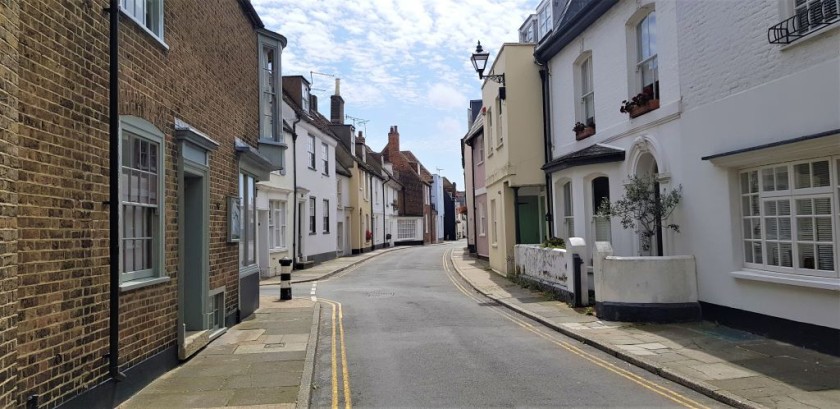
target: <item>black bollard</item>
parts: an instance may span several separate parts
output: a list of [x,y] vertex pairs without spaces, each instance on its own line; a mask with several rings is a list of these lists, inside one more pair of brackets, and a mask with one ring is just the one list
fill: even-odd
[[281,266],[280,280],[281,280],[280,287],[281,285],[280,294],[280,300],[291,300],[292,298],[291,280],[292,260],[287,257],[285,257],[279,261]]

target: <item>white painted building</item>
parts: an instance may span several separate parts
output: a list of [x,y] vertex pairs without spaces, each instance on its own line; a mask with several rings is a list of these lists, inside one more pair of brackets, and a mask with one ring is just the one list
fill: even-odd
[[329,121],[317,111],[317,100],[309,94],[309,85],[305,78],[299,76],[283,77],[284,93],[288,104],[296,111],[292,121],[293,132],[296,136],[294,151],[295,158],[296,186],[295,214],[296,218],[296,236],[294,240],[297,263],[303,266],[336,258],[337,241],[336,224],[337,183],[335,164],[335,149],[338,142],[329,127]]
[[438,174],[433,174],[432,184],[430,192],[431,196],[431,203],[436,212],[434,216],[436,242],[442,242],[444,238],[444,222],[445,212],[443,182],[443,178]]
[[[696,256],[698,293],[704,317],[811,347],[836,351],[840,329],[840,133],[840,16],[816,21],[814,16],[830,15],[804,9],[824,6],[824,2],[804,1],[677,2],[673,1],[585,2],[573,0],[568,3],[590,3],[572,15],[555,15],[555,29],[537,46],[536,59],[546,62],[549,93],[552,159],[544,168],[551,175],[554,235],[584,237],[590,250],[595,241],[611,241],[616,255],[692,255]],[[593,217],[601,198],[619,199],[629,175],[655,175],[662,189],[683,188],[683,198],[668,222],[680,225],[680,233],[664,229],[646,250],[638,236],[618,223]],[[619,111],[622,102],[642,93],[644,98],[632,110],[635,117]],[[582,130],[591,126],[592,135],[572,130],[578,121]],[[785,26],[796,13],[798,31]]]

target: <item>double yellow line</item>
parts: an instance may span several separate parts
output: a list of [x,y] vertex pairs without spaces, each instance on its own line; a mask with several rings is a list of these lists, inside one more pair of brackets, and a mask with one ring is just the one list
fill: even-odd
[[[548,333],[541,327],[537,327],[521,318],[499,308],[491,308],[492,311],[506,318],[521,327],[592,363],[625,378],[675,402],[688,408],[707,408],[707,407],[675,391],[646,379],[587,352],[574,345],[560,339],[556,333]],[[477,302],[483,301],[476,296],[455,279],[451,257],[452,249],[444,252],[442,263],[447,276],[457,289],[467,297]]]
[[[338,354],[340,349],[340,359],[342,387],[343,391],[345,409],[352,409],[352,403],[345,343],[345,337],[343,321],[343,308],[341,303],[336,301],[320,298],[319,301],[331,306],[332,311],[331,324],[331,367],[332,409],[337,409],[339,406],[339,401],[340,397],[338,387]],[[336,336],[337,329],[336,324],[338,320],[338,343]]]

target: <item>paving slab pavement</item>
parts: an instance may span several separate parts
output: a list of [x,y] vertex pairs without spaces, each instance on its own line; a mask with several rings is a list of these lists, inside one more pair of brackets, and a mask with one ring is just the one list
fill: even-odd
[[700,322],[675,324],[650,324],[600,321],[594,316],[591,308],[574,309],[561,302],[550,302],[550,297],[543,293],[523,288],[491,270],[487,263],[469,256],[465,249],[454,249],[450,256],[456,270],[473,288],[499,303],[579,341],[589,344],[631,363],[728,404],[741,408],[840,408],[840,358],[704,321]]
[[[320,305],[307,298],[296,298],[282,302],[271,296],[260,296],[260,307],[252,316],[228,330],[187,361],[162,376],[120,405],[120,409],[149,408],[236,408],[261,409],[289,409],[309,406],[320,313]],[[379,255],[407,248],[393,247],[327,261],[307,269],[292,272],[292,283],[320,280],[336,274]],[[261,285],[278,285],[280,281],[279,276],[261,280]]]

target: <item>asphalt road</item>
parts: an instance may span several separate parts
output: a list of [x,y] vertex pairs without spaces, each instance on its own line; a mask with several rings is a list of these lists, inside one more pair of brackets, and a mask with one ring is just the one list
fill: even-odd
[[[463,243],[417,247],[385,254],[336,276],[315,284],[315,294],[323,303],[320,340],[317,356],[312,407],[604,407],[726,407],[720,403],[551,331],[480,296],[443,264],[445,251]],[[311,292],[312,284],[295,285],[296,294]],[[568,349],[567,343],[580,349]]]

